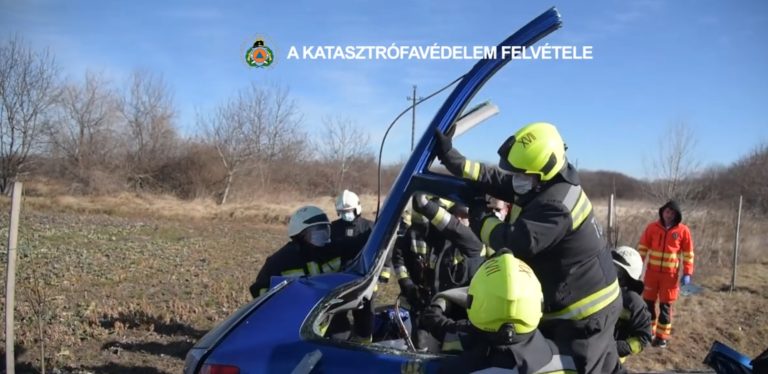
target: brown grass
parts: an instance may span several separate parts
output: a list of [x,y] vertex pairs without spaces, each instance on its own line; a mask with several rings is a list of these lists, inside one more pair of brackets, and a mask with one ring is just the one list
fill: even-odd
[[[204,200],[184,202],[169,197],[127,194],[110,197],[26,196],[23,202],[17,280],[17,341],[21,346],[20,362],[39,366],[39,337],[32,311],[35,306],[35,284],[44,285],[48,315],[45,326],[47,366],[95,371],[128,370],[163,372],[180,372],[185,352],[207,330],[249,299],[247,288],[266,257],[286,241],[284,224],[293,209],[307,203],[318,204],[334,218],[332,197],[306,199],[287,193],[280,196],[257,199],[221,207]],[[697,272],[693,280],[706,288],[702,294],[682,299],[677,306],[673,340],[667,350],[650,349],[628,362],[631,370],[702,369],[700,363],[713,340],[718,339],[753,357],[765,347],[766,326],[768,261],[745,261],[739,266],[738,290],[733,295],[720,290],[730,279],[732,228],[722,214],[688,214],[697,248]],[[641,229],[657,214],[654,204],[619,202],[619,215],[624,243],[634,245]],[[766,220],[754,217],[743,221],[742,242],[744,258],[757,258],[767,225]],[[380,303],[392,302],[398,290],[396,281],[382,287]],[[363,196],[366,215],[372,216],[375,197]],[[0,215],[0,227],[7,227],[7,215]],[[1,198],[0,209],[8,209],[8,199]],[[597,204],[598,217],[604,216],[604,209]],[[0,277],[5,277],[5,266],[0,266]],[[0,241],[5,241],[7,232],[0,232]]]

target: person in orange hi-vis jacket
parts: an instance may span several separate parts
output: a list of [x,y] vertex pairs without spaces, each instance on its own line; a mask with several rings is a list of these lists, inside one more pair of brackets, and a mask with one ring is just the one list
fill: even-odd
[[[672,304],[677,300],[680,286],[689,284],[694,270],[694,245],[689,228],[683,223],[681,210],[675,201],[670,200],[659,209],[659,220],[651,223],[647,226],[640,239],[638,250],[647,266],[644,281],[643,298],[647,304],[652,316],[652,328],[655,336],[652,342],[653,346],[665,348],[671,335],[672,323]],[[683,277],[678,282],[681,264]],[[659,313],[655,312],[657,299],[659,303]]]

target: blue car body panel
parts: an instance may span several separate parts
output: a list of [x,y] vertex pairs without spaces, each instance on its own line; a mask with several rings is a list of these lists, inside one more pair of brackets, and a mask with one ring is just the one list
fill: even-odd
[[[290,372],[311,354],[319,352],[319,358],[314,366],[314,372],[399,372],[406,362],[420,361],[428,372],[435,371],[440,357],[315,338],[308,331],[313,313],[323,303],[332,303],[338,289],[375,281],[372,272],[395,231],[399,217],[413,191],[420,190],[462,201],[469,192],[469,184],[456,178],[432,173],[427,170],[434,157],[431,152],[434,145],[433,132],[436,128],[444,131],[453,124],[478,90],[494,73],[510,60],[499,58],[480,60],[461,80],[441,107],[421,138],[391,189],[368,241],[355,262],[344,273],[328,274],[292,280],[250,304],[241,317],[228,320],[226,325],[211,332],[216,336],[206,336],[193,349],[194,357],[188,357],[186,372],[196,373],[203,363],[233,365],[239,367],[241,373],[275,373]],[[561,26],[559,13],[553,7],[533,20],[497,46],[497,56],[501,56],[501,46],[529,46]]]

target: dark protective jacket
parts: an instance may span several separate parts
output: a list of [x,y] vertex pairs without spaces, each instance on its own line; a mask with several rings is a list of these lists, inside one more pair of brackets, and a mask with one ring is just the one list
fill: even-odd
[[[331,240],[334,245],[340,245],[346,247],[358,247],[349,249],[355,252],[354,256],[356,256],[368,240],[373,227],[373,222],[361,216],[357,216],[352,222],[348,222],[341,219],[337,219],[331,223]],[[392,270],[391,257],[391,253],[379,276],[379,282],[387,283],[391,277]]]
[[332,243],[322,248],[311,248],[301,244],[296,240],[292,240],[267,258],[259,272],[255,282],[249,288],[251,295],[257,298],[269,288],[271,276],[299,277],[340,271],[345,263],[355,255],[349,246],[337,246]]
[[[331,242],[338,243],[351,240],[356,240],[364,244],[372,230],[373,222],[358,215],[352,222],[348,222],[341,219],[337,219],[331,223]],[[361,236],[365,240],[360,240]]]
[[536,329],[534,332],[520,336],[516,336],[516,341],[505,344],[496,345],[488,342],[479,340],[466,344],[467,348],[461,355],[442,360],[438,373],[469,373],[489,368],[516,369],[518,373],[524,374],[529,373],[576,373],[577,371],[573,358],[560,352],[555,343],[547,339]]
[[[619,297],[620,290],[610,252],[593,215],[591,203],[580,185],[577,172],[570,163],[551,180],[540,185],[530,192],[516,197],[508,219],[509,223],[502,222],[495,217],[484,218],[480,232],[481,241],[494,250],[507,248],[531,266],[541,283],[544,296],[544,319],[562,319],[581,320],[597,312]],[[463,168],[458,174],[477,182],[492,196],[507,201],[513,196],[511,174],[473,161],[465,160]]]
[[617,345],[617,350],[620,357],[625,357],[630,355],[640,353],[647,346],[651,339],[651,315],[644,300],[636,293],[625,287],[621,287],[622,295],[623,308],[616,326],[614,335]]
[[420,222],[418,218],[412,220],[412,224],[404,236],[396,241],[392,262],[399,281],[408,279],[427,290],[427,301],[438,292],[468,285],[471,278],[484,259],[484,246],[469,227],[462,225],[459,220],[433,201],[429,201],[426,207],[422,208],[420,212],[430,223]]

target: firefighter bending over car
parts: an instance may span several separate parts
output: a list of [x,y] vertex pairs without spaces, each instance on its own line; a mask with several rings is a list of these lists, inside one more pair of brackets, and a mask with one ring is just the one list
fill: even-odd
[[319,208],[315,206],[305,206],[298,209],[291,217],[288,224],[288,236],[291,240],[281,248],[267,258],[259,272],[255,282],[250,287],[250,292],[253,297],[257,297],[266,292],[270,285],[270,277],[276,276],[292,277],[314,275],[322,273],[338,272],[341,268],[344,254],[341,249],[329,245],[331,240],[330,223],[326,214]]
[[542,303],[543,297],[541,285],[531,268],[506,250],[502,250],[482,265],[472,279],[468,288],[453,290],[452,299],[460,301],[462,292],[469,323],[455,322],[449,327],[458,332],[463,351],[460,355],[442,360],[438,373],[496,372],[492,369],[513,369],[517,373],[577,373],[573,358],[561,352],[553,342],[542,335],[537,328],[542,315]]
[[576,168],[566,160],[566,147],[557,129],[552,124],[539,122],[526,125],[506,140],[499,149],[499,168],[468,160],[453,148],[451,139],[453,128],[446,134],[436,130],[436,155],[451,174],[473,181],[485,193],[502,200],[514,203],[506,223],[494,216],[486,213],[485,198],[480,208],[470,204],[470,222],[472,229],[485,244],[495,251],[507,248],[518,258],[529,264],[541,282],[544,296],[544,315],[539,328],[544,335],[572,353],[580,372],[608,373],[623,372],[612,334],[621,310],[620,289],[609,249],[599,230],[592,211],[592,205],[581,187]]
[[412,321],[417,322],[413,329],[414,344],[420,349],[439,350],[438,343],[425,331],[418,326],[419,317],[429,304],[432,297],[439,292],[468,285],[473,274],[484,260],[484,246],[468,227],[468,210],[465,205],[435,198],[429,199],[423,193],[416,193],[413,198],[413,212],[411,216],[411,224],[403,236],[397,239],[392,260],[401,290],[412,316]]
[[[338,243],[331,243],[331,225],[326,214],[319,208],[315,206],[305,206],[298,209],[291,217],[288,224],[288,234],[290,241],[267,258],[259,272],[255,282],[249,288],[251,295],[257,297],[266,292],[270,285],[270,280],[272,276],[294,277],[307,276],[340,271],[348,261],[355,257],[367,239],[367,236],[360,236]],[[350,338],[354,340],[370,341],[370,337],[372,330],[372,309],[368,304],[353,312],[355,326],[351,326],[345,314],[335,315],[327,329],[326,335],[340,339]]]

